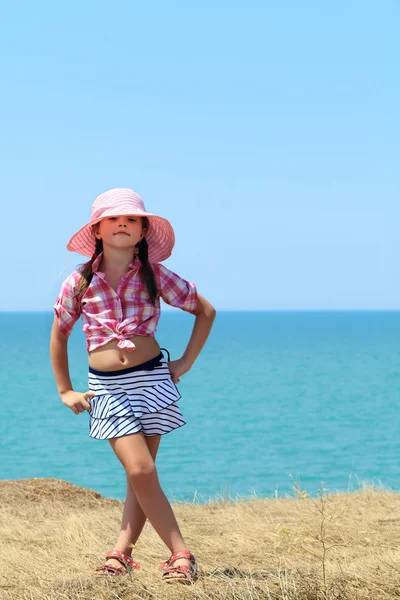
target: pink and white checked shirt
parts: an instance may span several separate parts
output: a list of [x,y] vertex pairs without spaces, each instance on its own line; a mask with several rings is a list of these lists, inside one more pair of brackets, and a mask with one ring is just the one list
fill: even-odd
[[86,335],[86,346],[88,353],[115,339],[119,340],[117,346],[132,352],[136,346],[129,338],[135,335],[154,336],[160,316],[160,296],[170,305],[194,314],[197,306],[197,292],[195,284],[188,282],[159,263],[151,263],[154,272],[159,294],[153,307],[145,284],[139,273],[142,264],[137,256],[129,266],[129,271],[121,278],[116,293],[107,281],[104,273],[98,270],[102,257],[101,253],[93,263],[93,279],[84,294],[77,295],[77,290],[80,279],[80,272],[75,270],[64,281],[54,307],[60,329],[64,335],[69,335],[81,315],[83,330]]

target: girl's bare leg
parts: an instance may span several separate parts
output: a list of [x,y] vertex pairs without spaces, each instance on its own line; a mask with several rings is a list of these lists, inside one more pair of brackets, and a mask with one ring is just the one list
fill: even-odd
[[[171,506],[160,486],[154,460],[147,444],[145,436],[141,433],[140,433],[109,440],[115,453],[125,468],[127,479],[134,490],[136,499],[144,514],[171,552],[183,551],[187,549]],[[185,558],[176,561],[173,565],[189,564]]]
[[[124,553],[131,556],[132,551],[132,547],[138,539],[142,531],[146,521],[146,517],[136,497],[134,490],[127,476],[127,490],[122,519],[120,535],[113,549]],[[144,437],[152,459],[155,461],[161,439],[161,435]],[[105,562],[117,566],[121,566],[120,562],[114,559],[110,559]]]

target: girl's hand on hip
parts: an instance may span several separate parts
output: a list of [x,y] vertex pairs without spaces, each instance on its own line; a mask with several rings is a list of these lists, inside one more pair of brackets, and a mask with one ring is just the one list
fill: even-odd
[[172,380],[175,384],[179,382],[182,375],[186,373],[190,370],[191,366],[189,365],[182,358],[177,360],[173,361],[167,363],[170,371]]
[[90,402],[89,404],[88,399],[96,395],[95,392],[89,391],[83,393],[72,390],[68,390],[66,393],[60,394],[63,404],[72,410],[76,415],[90,409],[91,407]]

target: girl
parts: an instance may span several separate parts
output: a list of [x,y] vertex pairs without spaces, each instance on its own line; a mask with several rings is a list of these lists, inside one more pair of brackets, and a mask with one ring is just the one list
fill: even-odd
[[[181,396],[176,386],[181,376],[189,371],[207,339],[216,313],[210,303],[197,293],[196,287],[169,270],[160,263],[171,255],[175,240],[172,226],[166,219],[146,212],[142,199],[132,190],[118,187],[98,196],[92,205],[91,220],[70,239],[67,249],[92,258],[64,280],[54,308],[55,314],[50,343],[50,352],[55,379],[62,402],[77,415],[87,410],[90,415],[90,437],[107,440],[126,471],[127,489],[120,534],[113,549],[106,553],[106,561],[95,570],[114,575],[121,575],[140,567],[131,556],[131,549],[138,539],[147,518],[171,552],[171,556],[163,565],[163,578],[167,581],[192,582],[197,574],[196,559],[186,546],[170,504],[160,487],[155,462],[161,436],[185,424],[177,402]],[[196,315],[195,322],[190,340],[181,358],[167,363],[154,336],[160,315],[160,296],[169,304]],[[73,390],[69,373],[67,347],[68,336],[80,315],[86,337],[89,367],[89,391],[81,392]]]

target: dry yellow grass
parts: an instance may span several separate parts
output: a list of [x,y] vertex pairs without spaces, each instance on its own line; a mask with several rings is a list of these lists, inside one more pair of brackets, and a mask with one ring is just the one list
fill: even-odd
[[122,506],[120,502],[103,498],[97,493],[55,479],[0,481],[0,600],[45,600],[222,599],[316,600],[321,599],[393,600],[400,596],[400,495],[382,490],[366,489],[350,494],[329,495],[324,491],[318,499],[309,498],[300,492],[292,499],[255,499],[239,502],[217,502],[206,505],[178,504],[174,507],[188,544],[199,560],[201,577],[194,585],[185,587],[179,584],[168,585],[160,580],[160,562],[168,557],[168,552],[148,523],[133,554],[143,568],[129,577],[95,579],[92,574],[93,568],[101,562],[105,551],[112,547],[118,531]]

